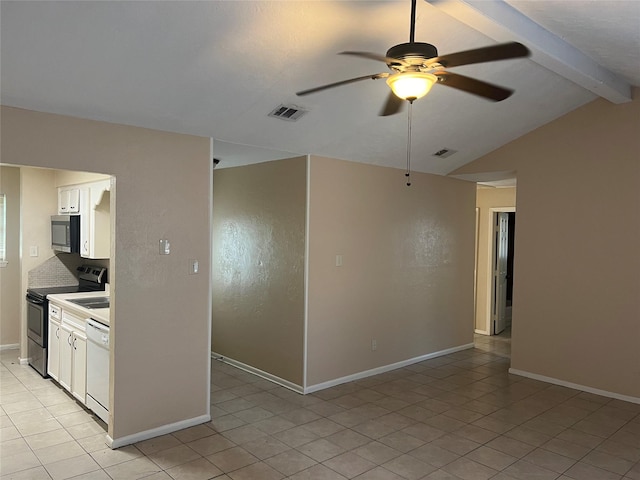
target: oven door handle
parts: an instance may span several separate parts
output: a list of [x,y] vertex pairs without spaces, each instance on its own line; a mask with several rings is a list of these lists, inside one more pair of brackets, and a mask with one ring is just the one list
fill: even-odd
[[35,305],[42,305],[44,304],[44,300],[39,299],[28,294],[27,293],[26,300],[29,302]]

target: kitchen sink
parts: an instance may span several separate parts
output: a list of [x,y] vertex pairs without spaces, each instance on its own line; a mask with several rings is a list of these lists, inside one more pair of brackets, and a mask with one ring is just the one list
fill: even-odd
[[109,308],[110,304],[110,300],[109,297],[103,297],[90,297],[86,298],[70,299],[69,302],[74,303],[85,308],[92,309],[105,308]]

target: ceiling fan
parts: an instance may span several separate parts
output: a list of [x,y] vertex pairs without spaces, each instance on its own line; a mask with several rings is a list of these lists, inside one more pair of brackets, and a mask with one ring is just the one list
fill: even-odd
[[427,43],[415,42],[415,30],[416,0],[411,0],[410,42],[392,46],[384,56],[370,52],[354,51],[345,51],[339,53],[385,62],[391,71],[357,77],[297,92],[298,97],[324,90],[368,79],[377,79],[384,78],[391,89],[384,106],[379,115],[388,116],[399,112],[405,100],[410,103],[427,94],[435,83],[467,92],[496,102],[504,100],[512,94],[513,90],[445,70],[452,67],[522,57],[530,55],[528,48],[518,42],[511,42],[439,56],[435,46]]

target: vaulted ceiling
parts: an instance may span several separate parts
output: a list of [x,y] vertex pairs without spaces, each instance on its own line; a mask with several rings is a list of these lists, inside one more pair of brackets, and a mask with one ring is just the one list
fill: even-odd
[[[408,41],[410,1],[205,1],[141,2],[1,1],[0,90],[2,104],[41,111],[211,137],[215,138],[214,153],[225,167],[307,153],[367,163],[403,168],[406,157],[407,112],[388,117],[377,116],[389,90],[384,80],[364,81],[302,97],[295,96],[296,91],[353,77],[387,71],[385,63],[336,54],[347,49],[385,53],[390,46]],[[514,89],[516,94],[498,104],[436,84],[430,94],[413,105],[412,169],[443,175],[600,96],[618,103],[630,100],[630,85],[640,85],[640,1],[562,0],[467,2],[456,0],[417,1],[416,40],[435,44],[441,55],[512,40],[520,41],[532,49],[532,57],[456,68],[456,72]],[[293,105],[309,112],[294,123],[266,116],[279,105]],[[444,148],[458,151],[446,159],[431,155]]]

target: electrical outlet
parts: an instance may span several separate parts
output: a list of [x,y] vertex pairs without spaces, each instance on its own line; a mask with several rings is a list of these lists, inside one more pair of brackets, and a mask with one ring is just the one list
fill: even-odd
[[376,351],[377,349],[377,340],[373,339],[371,341],[371,349],[372,351]]

